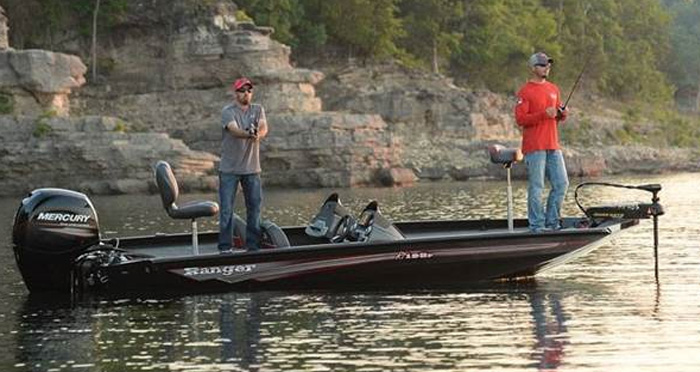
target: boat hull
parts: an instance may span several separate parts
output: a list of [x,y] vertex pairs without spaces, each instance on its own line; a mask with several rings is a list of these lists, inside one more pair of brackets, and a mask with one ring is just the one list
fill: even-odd
[[[468,234],[453,233],[449,235],[430,230],[429,223],[418,223],[414,226],[397,224],[405,231],[422,230],[404,240],[374,243],[326,244],[309,244],[287,248],[225,254],[205,254],[197,256],[157,256],[158,249],[167,249],[179,244],[186,244],[188,235],[144,237],[121,241],[124,249],[144,253],[151,252],[154,256],[105,267],[106,281],[98,290],[108,292],[182,292],[239,291],[291,289],[351,289],[460,287],[472,282],[525,278],[560,265],[592,250],[633,221],[596,228],[568,229],[558,232],[539,234],[490,230]],[[293,239],[301,234],[300,228],[286,228],[285,232]],[[202,234],[201,239],[205,244],[216,240],[216,234]]]

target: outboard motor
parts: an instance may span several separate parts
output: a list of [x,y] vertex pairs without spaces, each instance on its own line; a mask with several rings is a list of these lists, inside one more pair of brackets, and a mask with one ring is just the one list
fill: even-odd
[[70,275],[75,258],[91,246],[99,243],[100,237],[98,219],[93,205],[86,195],[78,192],[63,189],[45,188],[32,191],[21,203],[15,217],[13,229],[13,247],[16,261],[29,292],[54,291],[68,292],[71,286]]

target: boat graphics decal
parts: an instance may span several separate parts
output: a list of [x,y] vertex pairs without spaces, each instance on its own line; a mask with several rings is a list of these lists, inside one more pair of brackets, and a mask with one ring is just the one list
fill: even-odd
[[428,259],[434,257],[433,253],[428,252],[424,251],[398,251],[395,257],[396,260],[405,260],[424,259]]
[[65,223],[82,224],[87,224],[90,218],[90,215],[72,213],[70,212],[64,213],[42,212],[36,217],[36,221],[49,222]]
[[[258,282],[268,282],[287,279],[301,275],[317,274],[324,271],[332,272],[338,269],[346,267],[354,267],[383,262],[402,262],[409,263],[417,260],[454,258],[459,257],[466,259],[471,256],[498,255],[512,250],[512,246],[508,244],[496,244],[486,247],[467,247],[443,249],[421,250],[407,250],[321,259],[293,260],[266,262],[251,264],[213,266],[201,267],[188,267],[180,269],[173,269],[169,271],[196,281],[215,280],[231,284],[249,281]],[[586,246],[590,237],[583,237],[582,241],[578,241],[574,244],[554,242],[523,244],[518,252],[519,256],[537,254],[547,251],[558,254],[573,247]]]
[[188,277],[198,277],[198,279],[209,279],[221,276],[225,277],[235,275],[239,275],[253,272],[257,265],[255,264],[246,264],[244,265],[229,265],[221,266],[199,267],[188,267],[174,271]]

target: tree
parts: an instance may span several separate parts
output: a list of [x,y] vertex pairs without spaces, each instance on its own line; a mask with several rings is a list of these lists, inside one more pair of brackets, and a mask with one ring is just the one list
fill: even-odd
[[536,51],[543,51],[557,60],[561,53],[560,45],[556,41],[556,23],[553,13],[542,7],[539,0],[471,0],[465,2],[464,8],[465,14],[460,25],[460,30],[464,36],[459,53],[453,59],[453,73],[467,77],[462,79],[476,85],[481,85],[497,91],[515,91],[527,77],[527,58]]
[[299,41],[297,36],[294,32],[294,27],[297,26],[304,15],[303,7],[298,0],[277,0],[273,1],[265,0],[246,0],[237,2],[237,3],[245,12],[253,18],[256,24],[260,25],[273,27],[275,31],[273,35],[276,40],[294,47],[298,45]]
[[349,59],[357,55],[364,59],[371,58],[385,58],[393,55],[399,51],[395,43],[397,39],[403,35],[402,23],[397,16],[397,0],[326,0],[319,3],[320,16],[326,26],[329,37],[338,44],[347,47]]
[[99,12],[100,0],[96,0],[94,9],[93,14],[92,30],[91,51],[91,65],[92,77],[93,81],[97,81],[97,24],[98,16]]
[[440,65],[449,61],[453,53],[459,49],[462,36],[460,32],[456,31],[459,20],[464,14],[461,0],[403,0],[400,5],[400,12],[406,32],[402,45],[405,49],[421,61],[429,62],[434,73],[439,73]]
[[585,61],[590,65],[587,71],[585,81],[590,88],[596,88],[609,97],[625,100],[668,103],[671,90],[661,70],[669,50],[668,29],[668,17],[656,0],[546,0],[542,3],[555,14],[559,31],[558,40],[562,49],[563,74],[562,80],[569,81],[573,80]]
[[696,112],[700,112],[700,2],[695,0],[665,0],[664,4],[670,13],[673,20],[671,27],[671,53],[673,57],[669,60],[665,70],[670,79],[680,91],[696,91],[692,109]]

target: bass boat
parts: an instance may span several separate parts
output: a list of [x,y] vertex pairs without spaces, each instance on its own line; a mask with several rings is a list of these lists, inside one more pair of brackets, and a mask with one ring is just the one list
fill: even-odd
[[[162,161],[155,166],[155,177],[166,213],[173,218],[192,220],[192,233],[168,234],[102,239],[96,211],[90,199],[84,193],[56,188],[36,189],[22,200],[14,220],[13,243],[15,258],[25,284],[31,293],[48,292],[109,294],[155,294],[177,292],[247,291],[289,289],[346,289],[350,290],[458,287],[474,282],[526,278],[560,265],[593,250],[615,234],[638,224],[641,219],[653,219],[656,249],[659,216],[663,214],[658,195],[662,186],[655,184],[634,186],[599,183],[584,183],[577,187],[574,197],[584,216],[563,218],[561,230],[534,233],[527,230],[527,219],[512,219],[510,197],[508,219],[456,220],[393,222],[381,214],[378,203],[373,201],[356,217],[343,206],[338,194],[329,195],[307,226],[280,227],[268,221],[262,222],[263,248],[258,251],[235,251],[231,253],[218,253],[218,232],[197,233],[197,218],[217,215],[218,205],[208,200],[177,206],[178,187],[170,166]],[[651,203],[583,207],[579,202],[578,191],[583,187],[596,185],[642,190],[652,194]],[[509,169],[517,157],[511,149],[491,148],[491,159]],[[244,242],[245,222],[237,217],[235,243]],[[510,196],[510,172],[507,192]]]

